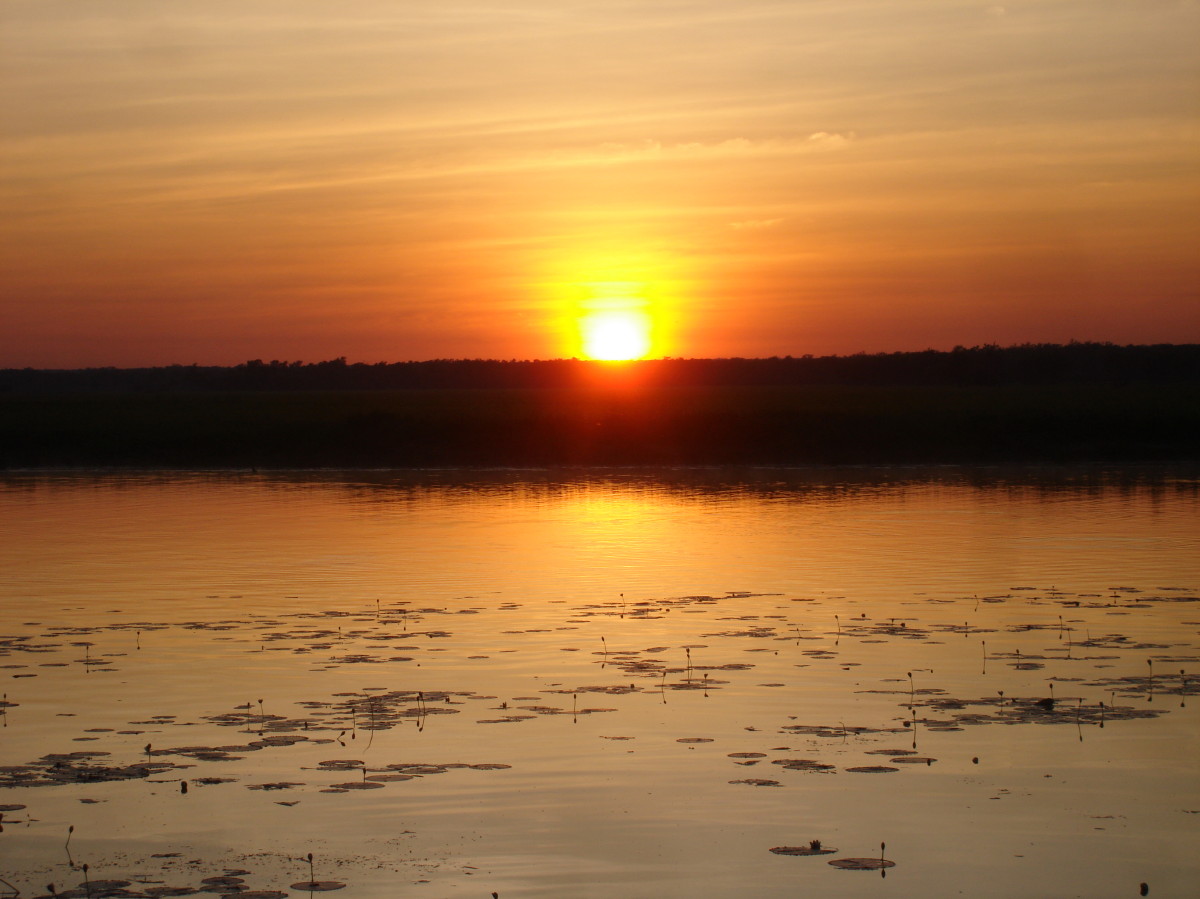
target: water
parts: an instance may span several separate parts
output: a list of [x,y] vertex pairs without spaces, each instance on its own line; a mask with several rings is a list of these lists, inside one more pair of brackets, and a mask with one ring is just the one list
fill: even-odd
[[[286,889],[311,877],[345,883],[344,895],[657,897],[929,895],[1132,896],[1145,881],[1156,895],[1192,895],[1200,876],[1200,732],[1195,695],[1200,675],[1200,483],[1192,472],[885,470],[10,475],[0,483],[0,657],[7,701],[0,755],[0,804],[27,806],[4,812],[0,876],[28,896],[90,880],[121,878],[146,895],[238,869],[250,889]],[[877,856],[886,841],[887,873],[835,870],[829,859]],[[795,858],[768,851],[817,839],[837,853]],[[778,764],[791,758],[830,767],[807,771]],[[47,753],[109,753],[54,762]]]

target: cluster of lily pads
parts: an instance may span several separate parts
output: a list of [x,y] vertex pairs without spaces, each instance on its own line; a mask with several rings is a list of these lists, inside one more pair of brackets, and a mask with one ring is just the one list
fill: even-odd
[[[238,699],[228,709],[189,721],[165,714],[129,722],[131,728],[151,727],[156,735],[137,759],[116,760],[101,748],[50,754],[29,762],[0,766],[0,788],[12,789],[173,777],[199,764],[215,765],[302,744],[347,746],[347,741],[403,726],[426,727],[430,719],[475,710],[478,725],[516,724],[550,716],[578,717],[619,711],[618,707],[591,705],[598,696],[619,704],[620,697],[681,691],[718,692],[755,664],[720,656],[731,645],[750,653],[789,643],[810,665],[838,660],[842,643],[918,642],[953,635],[1001,640],[1003,632],[962,622],[923,622],[913,619],[870,619],[866,614],[804,627],[782,614],[720,617],[721,627],[686,638],[710,641],[614,650],[602,638],[590,655],[602,682],[539,687],[534,694],[503,699],[469,690],[370,687],[297,702],[298,712],[284,715],[269,710],[262,699]],[[981,638],[980,663],[1031,672],[1051,663],[1094,669],[1135,652],[1146,657],[1146,673],[1050,679],[1044,696],[993,694],[956,697],[908,672],[897,687],[861,691],[895,697],[900,716],[883,724],[779,722],[776,733],[815,742],[873,739],[894,742],[896,734],[914,738],[917,731],[957,731],[987,725],[1072,725],[1081,728],[1155,717],[1169,711],[1165,704],[1149,705],[1155,696],[1188,697],[1196,691],[1197,646],[1138,643],[1118,633],[1091,634],[1084,624],[1059,617],[1059,623],[1012,624],[1006,633],[1057,632],[1058,647],[1035,654],[991,650]],[[357,665],[412,662],[433,642],[453,636],[452,629],[428,626],[429,619],[485,612],[486,608],[416,608],[402,604],[355,613],[338,610],[208,622],[148,622],[45,628],[43,632],[0,636],[0,657],[14,679],[39,675],[27,663],[39,656],[66,651],[83,654],[71,662],[47,661],[36,666],[48,674],[77,662],[90,673],[116,672],[125,653],[95,651],[106,631],[134,631],[139,647],[142,633],[174,627],[237,637],[246,652],[289,652],[310,658],[320,671]],[[247,789],[271,794],[310,786],[324,794],[379,790],[387,785],[460,770],[497,771],[511,767],[502,762],[366,762],[351,757],[318,761],[301,779],[248,783]],[[778,777],[741,777],[728,783],[756,787],[781,787],[798,775],[895,773],[934,765],[938,761],[911,748],[877,747],[862,752],[887,762],[837,766],[818,758],[797,758],[784,746],[778,759],[756,750],[725,753],[736,766],[751,767],[766,762],[778,768]],[[46,894],[46,898],[156,897],[205,892],[254,899],[279,899],[285,892],[251,889],[242,878],[246,871],[230,870],[187,888],[100,879]],[[652,620],[683,612],[720,611],[725,599],[747,599],[747,593],[583,604],[567,610],[568,626],[611,619]],[[1122,586],[1106,597],[1046,593],[1067,614],[1087,608],[1120,615],[1158,602],[1197,603],[1200,597],[1182,593],[1148,596]],[[236,732],[236,737],[209,745],[173,743],[163,732],[196,725]],[[881,857],[835,859],[829,863],[849,870],[882,870],[895,864]],[[808,846],[777,846],[769,851],[784,856],[830,855],[837,852],[812,840]],[[191,774],[180,786],[226,784],[234,778]],[[316,893],[343,885],[313,878],[291,887]],[[712,738],[688,736],[676,741],[702,751]],[[89,728],[81,740],[102,740],[109,728]],[[0,717],[20,707],[4,693]],[[977,598],[975,604],[1005,602],[1010,595]],[[505,603],[497,611],[517,611],[520,604]],[[547,633],[545,627],[507,633]],[[1134,696],[1147,702],[1136,707],[1126,701]],[[122,736],[144,732],[132,729],[114,732]]]

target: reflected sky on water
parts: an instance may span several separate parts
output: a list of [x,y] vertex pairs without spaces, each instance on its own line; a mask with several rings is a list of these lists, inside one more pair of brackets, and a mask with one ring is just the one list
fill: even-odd
[[253,593],[268,601],[278,593],[278,570],[258,564],[263,554],[280,559],[295,589],[334,595],[342,589],[377,591],[384,577],[388,596],[408,591],[440,597],[486,592],[537,591],[587,597],[738,590],[852,591],[866,599],[898,590],[949,589],[995,590],[1023,581],[1055,585],[1112,586],[1098,573],[1117,552],[1125,578],[1200,583],[1200,553],[1193,553],[1200,516],[1200,481],[1170,473],[893,469],[794,471],[716,469],[658,472],[476,472],[133,475],[18,477],[3,482],[3,500],[15,523],[3,549],[17,573],[10,587],[16,597],[96,575],[87,595],[119,592],[126,581],[157,586],[163,598],[186,599],[193,591]]
[[[792,897],[803,884],[824,896],[1010,894],[1127,896],[1146,880],[1158,895],[1180,895],[1200,872],[1192,849],[1200,832],[1200,732],[1194,683],[1200,683],[1200,488],[1187,471],[704,470],[648,472],[13,473],[1,481],[0,640],[7,692],[0,771],[55,753],[96,750],[95,764],[130,764],[153,757],[177,767],[131,781],[0,788],[0,801],[28,807],[4,814],[5,874],[35,896],[43,883],[79,880],[61,850],[68,826],[76,827],[71,850],[107,878],[137,875],[179,885],[242,868],[252,889],[306,880],[309,850],[355,895],[602,897]],[[768,852],[816,839],[856,857],[888,844],[889,878]],[[240,747],[268,736],[297,738],[204,759],[179,754],[189,747]],[[786,768],[788,758],[821,762],[825,774]],[[892,765],[902,750],[937,762]],[[412,763],[433,766],[407,780],[393,776]],[[342,787],[381,777],[370,791]]]

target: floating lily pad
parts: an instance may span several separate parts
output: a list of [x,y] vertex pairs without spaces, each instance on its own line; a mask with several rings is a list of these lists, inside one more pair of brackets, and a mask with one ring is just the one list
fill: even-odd
[[872,766],[859,766],[849,767],[844,770],[849,772],[862,773],[888,773],[897,772],[901,769],[889,766],[874,765]]
[[783,786],[780,782],[775,780],[765,779],[749,778],[729,781],[730,784],[745,784],[759,787],[776,786]]
[[267,783],[247,785],[247,789],[258,791],[268,791],[290,789],[297,786],[303,786],[303,783],[295,782],[269,782]]
[[345,883],[330,881],[323,881],[321,882],[312,881],[292,884],[290,888],[294,890],[314,892],[323,891],[332,891],[341,889],[345,887]]
[[828,864],[837,868],[848,870],[877,870],[894,867],[896,863],[882,858],[843,858],[829,861]]
[[388,768],[409,774],[431,775],[444,773],[449,769],[444,765],[422,764],[410,764],[394,763],[386,766]]
[[825,771],[834,770],[836,766],[809,759],[778,759],[772,761],[772,764],[780,765],[788,770],[818,771]]
[[[192,887],[149,886],[144,888],[140,891],[154,899],[167,899],[167,897],[172,897],[190,895],[195,895],[200,891]],[[164,855],[179,856],[178,852]],[[153,857],[164,857],[161,855],[157,855]]]
[[835,848],[829,848],[806,846],[792,847],[786,846],[772,847],[769,851],[776,854],[791,856],[813,856],[833,854],[839,851]]

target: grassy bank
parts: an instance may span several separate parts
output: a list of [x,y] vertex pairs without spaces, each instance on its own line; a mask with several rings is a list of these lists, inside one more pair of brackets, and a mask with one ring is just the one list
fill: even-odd
[[411,391],[162,394],[0,395],[0,467],[111,466],[164,467],[391,467],[461,465],[804,464],[1138,461],[1200,459],[1200,386],[1072,386],[1048,387],[854,387],[587,389],[480,389]]

